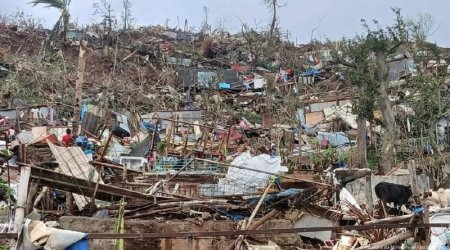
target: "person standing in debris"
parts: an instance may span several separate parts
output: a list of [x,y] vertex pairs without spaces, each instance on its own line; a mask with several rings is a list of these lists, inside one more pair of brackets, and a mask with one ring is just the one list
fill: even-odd
[[72,139],[72,133],[71,129],[66,129],[66,133],[63,137],[62,139],[63,145],[67,147],[68,146],[70,146]]

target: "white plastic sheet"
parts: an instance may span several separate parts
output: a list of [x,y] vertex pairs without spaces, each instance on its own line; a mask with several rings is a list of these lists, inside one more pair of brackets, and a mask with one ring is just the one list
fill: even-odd
[[40,249],[43,243],[44,245],[44,249],[49,250],[62,250],[83,239],[87,235],[84,233],[47,227],[43,222],[37,221],[32,221],[28,219],[25,222],[23,229],[23,243],[19,249],[27,250]]
[[[251,170],[237,168],[235,167],[230,167],[225,178],[219,180],[218,184],[219,190],[225,194],[239,194],[255,192],[257,188],[263,188],[267,185],[271,175],[269,174],[256,172]],[[264,154],[252,157],[249,152],[245,152],[235,158],[231,165],[242,166],[251,169],[260,170],[276,174],[282,172],[284,168],[281,165],[281,158],[277,156],[272,158],[270,155]]]
[[[445,233],[450,229],[443,227],[440,228],[436,227],[432,227],[431,230],[431,235],[430,239],[431,241],[429,247],[428,245],[428,250],[441,250],[442,246],[445,244],[446,240]],[[450,223],[450,213],[445,213],[447,214],[437,214],[429,218],[430,223]]]
[[361,210],[361,208],[356,200],[353,196],[346,188],[342,188],[340,192],[339,196],[341,203],[341,209],[346,212],[349,211],[349,207],[344,203],[347,202],[354,206],[360,210]]

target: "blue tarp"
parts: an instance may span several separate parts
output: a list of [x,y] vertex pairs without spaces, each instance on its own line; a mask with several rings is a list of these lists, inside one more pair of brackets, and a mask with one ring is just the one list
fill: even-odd
[[228,83],[222,82],[218,84],[218,88],[221,89],[230,89],[231,87],[232,86]]
[[77,242],[66,248],[66,250],[88,250],[89,248],[89,241],[87,237],[88,235],[87,233],[86,236],[81,240]]
[[[301,189],[291,188],[286,190],[275,194],[270,194],[265,197],[263,201],[266,204],[268,204],[281,199],[289,196],[293,196],[303,191]],[[251,198],[250,204],[256,205],[260,198],[261,197]]]
[[301,73],[303,74],[300,75],[305,76],[313,76],[319,74],[320,72],[319,70],[312,68],[311,68]]
[[88,105],[85,103],[83,103],[81,107],[80,114],[80,120],[83,121],[84,116],[87,111],[88,113]]
[[335,147],[342,146],[346,145],[351,143],[348,137],[342,132],[329,133],[325,132],[318,132],[317,137],[318,141],[326,140],[330,142],[330,145]]
[[220,213],[226,216],[231,220],[235,222],[240,221],[245,219],[245,216],[239,214],[235,214],[226,212],[226,210],[221,208],[216,208],[218,209],[213,209]]

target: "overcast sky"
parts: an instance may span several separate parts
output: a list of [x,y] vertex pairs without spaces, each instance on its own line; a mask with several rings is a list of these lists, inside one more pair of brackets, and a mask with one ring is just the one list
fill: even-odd
[[[279,10],[281,27],[284,31],[288,30],[291,35],[291,40],[303,43],[310,41],[312,30],[318,27],[312,37],[321,40],[328,38],[332,40],[340,39],[344,36],[351,37],[362,31],[360,21],[363,18],[367,20],[377,19],[384,24],[390,24],[394,18],[391,7],[401,8],[405,16],[414,17],[421,13],[430,14],[434,17],[435,29],[429,40],[437,43],[441,46],[450,47],[450,16],[448,12],[450,5],[450,0],[435,0],[431,1],[421,0],[278,0],[287,5]],[[270,14],[263,4],[263,0],[132,0],[132,12],[136,25],[154,25],[159,24],[164,25],[168,18],[170,27],[176,27],[179,19],[180,26],[184,27],[184,19],[188,20],[189,26],[199,27],[204,19],[203,5],[209,9],[209,22],[213,27],[221,23],[230,31],[235,32],[239,30],[241,21],[261,27],[269,24]],[[27,4],[32,0],[0,0],[0,14],[12,13],[19,9],[41,20],[47,27],[55,23],[58,17],[58,12],[49,8],[37,7]],[[73,19],[77,20],[79,24],[88,24],[98,17],[93,16],[92,4],[97,0],[72,0],[70,11]],[[121,13],[121,0],[110,0],[117,16]]]

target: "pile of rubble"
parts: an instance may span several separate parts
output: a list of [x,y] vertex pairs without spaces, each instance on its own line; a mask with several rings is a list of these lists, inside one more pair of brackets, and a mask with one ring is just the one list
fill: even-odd
[[[446,191],[430,192],[433,187],[446,188],[447,171],[443,168],[429,169],[412,161],[405,166],[401,164],[385,175],[377,175],[377,169],[352,169],[358,127],[357,117],[352,111],[352,90],[344,75],[331,62],[331,50],[325,44],[317,51],[310,50],[311,45],[290,47],[284,42],[276,54],[295,54],[296,60],[268,56],[262,59],[268,67],[255,67],[251,52],[243,49],[246,40],[242,35],[214,34],[207,35],[153,27],[148,27],[103,38],[91,30],[73,30],[68,34],[70,43],[57,50],[51,58],[30,59],[46,36],[45,32],[2,29],[0,59],[0,79],[17,83],[8,90],[21,89],[13,96],[6,94],[0,118],[2,177],[5,183],[0,186],[9,211],[4,232],[20,232],[16,245],[53,247],[60,250],[74,243],[86,247],[87,241],[97,249],[108,249],[123,237],[128,250],[141,247],[168,249],[192,247],[196,244],[203,249],[318,249],[379,249],[390,246],[439,244],[447,219]],[[70,120],[76,78],[74,66],[81,39],[89,41],[80,118]],[[410,193],[388,193],[415,199],[412,207],[399,209],[388,203],[376,189],[377,183],[411,186]],[[43,104],[36,105],[25,102],[24,86],[33,82],[40,85],[34,97]],[[376,146],[380,125],[368,123],[370,144]],[[441,176],[438,184],[430,182],[429,173]],[[397,105],[398,113],[411,111],[405,106]],[[404,59],[392,63],[409,64]],[[392,75],[400,75],[392,65]],[[431,223],[442,223],[430,230]],[[297,64],[295,68],[284,66]]]

